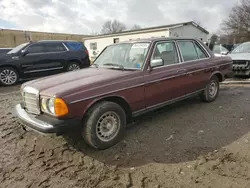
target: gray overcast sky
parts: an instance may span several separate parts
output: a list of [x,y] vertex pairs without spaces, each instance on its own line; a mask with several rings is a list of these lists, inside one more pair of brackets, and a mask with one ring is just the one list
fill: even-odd
[[123,22],[129,27],[134,24],[137,24],[146,27],[170,24],[180,22],[194,20],[198,21],[210,32],[216,32],[219,28],[221,21],[228,16],[229,12],[233,5],[240,0],[121,0],[49,0],[0,0],[0,28],[11,28],[31,30],[42,31],[56,32],[89,34],[92,32],[99,32],[104,22],[109,19],[117,19]]

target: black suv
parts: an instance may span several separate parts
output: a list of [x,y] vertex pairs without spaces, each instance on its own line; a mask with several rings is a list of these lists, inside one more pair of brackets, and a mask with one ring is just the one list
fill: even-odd
[[60,41],[51,40],[47,41],[30,42],[19,45],[4,55],[0,56],[0,84],[5,85],[12,85],[16,83],[19,79],[27,79],[51,75],[63,72],[76,70],[90,66],[90,61],[88,52],[86,48],[83,43],[74,41]]

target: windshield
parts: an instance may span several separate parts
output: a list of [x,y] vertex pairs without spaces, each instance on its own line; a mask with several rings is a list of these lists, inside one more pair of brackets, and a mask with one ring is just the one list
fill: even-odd
[[110,66],[114,68],[125,69],[141,69],[145,61],[149,46],[149,43],[143,42],[145,43],[125,43],[109,46],[101,53],[99,57],[95,60],[94,65],[100,67],[105,67]]
[[250,42],[245,43],[241,44],[234,49],[231,53],[250,53]]
[[29,43],[24,43],[16,47],[7,53],[7,54],[11,54],[16,53],[19,51]]

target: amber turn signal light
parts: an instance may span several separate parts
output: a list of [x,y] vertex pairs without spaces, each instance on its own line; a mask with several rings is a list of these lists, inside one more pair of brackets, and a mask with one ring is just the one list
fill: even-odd
[[54,104],[55,114],[57,117],[67,115],[69,111],[68,112],[68,107],[66,103],[61,99],[59,98],[55,98]]

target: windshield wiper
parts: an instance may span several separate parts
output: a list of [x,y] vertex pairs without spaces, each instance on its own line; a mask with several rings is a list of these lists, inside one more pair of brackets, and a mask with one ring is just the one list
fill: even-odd
[[124,70],[124,66],[120,64],[108,63],[102,65],[109,66],[115,66],[119,67],[123,70]]

